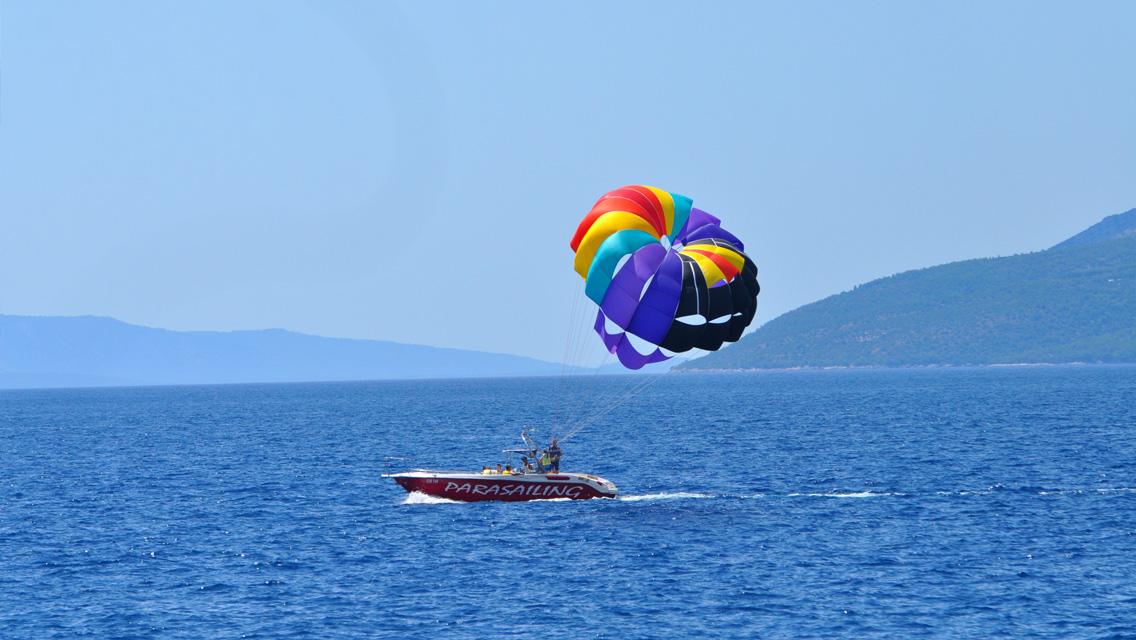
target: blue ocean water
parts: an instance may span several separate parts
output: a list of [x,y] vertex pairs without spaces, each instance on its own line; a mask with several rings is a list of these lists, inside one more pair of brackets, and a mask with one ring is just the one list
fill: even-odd
[[616,500],[457,504],[411,498],[381,473],[387,456],[412,456],[423,465],[474,468],[499,461],[524,424],[543,425],[562,401],[557,379],[524,379],[24,391],[0,392],[0,637],[5,638],[930,638],[1136,638],[1136,366],[670,374],[565,443],[565,470],[592,472],[616,482],[624,497]]

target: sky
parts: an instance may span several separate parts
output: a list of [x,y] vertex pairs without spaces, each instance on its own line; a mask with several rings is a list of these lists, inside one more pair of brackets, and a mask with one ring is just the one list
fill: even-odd
[[1136,3],[958,2],[533,3],[529,2],[68,2],[0,0],[0,314],[102,315],[136,324],[179,330],[288,329],[317,335],[385,340],[562,359],[578,281],[567,242],[598,196],[626,184],[646,184],[689,196],[744,241],[763,285],[755,327],[787,311],[879,277],[953,261],[1042,250],[1136,203]]

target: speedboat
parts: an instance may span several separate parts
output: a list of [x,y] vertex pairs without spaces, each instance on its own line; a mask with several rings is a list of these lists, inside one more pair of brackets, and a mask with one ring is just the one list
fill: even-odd
[[534,469],[528,460],[537,460],[543,449],[530,435],[530,431],[527,427],[521,434],[522,447],[503,450],[511,463],[513,455],[521,454],[523,466],[513,473],[508,465],[504,473],[493,472],[487,467],[481,472],[453,471],[417,468],[397,473],[391,473],[391,461],[397,461],[410,467],[410,459],[387,457],[388,472],[381,476],[392,478],[410,493],[418,493],[457,501],[472,502],[493,500],[500,501],[523,501],[557,499],[585,500],[595,498],[615,498],[618,492],[614,484],[607,480],[593,475],[576,473],[545,472],[544,467],[539,465]]
[[410,493],[416,492],[457,501],[469,502],[493,500],[504,501],[522,501],[556,499],[582,500],[596,498],[615,498],[618,491],[613,483],[593,475],[574,473],[541,474],[537,473],[486,475],[481,473],[424,469],[414,469],[404,473],[383,474],[383,477],[391,477]]

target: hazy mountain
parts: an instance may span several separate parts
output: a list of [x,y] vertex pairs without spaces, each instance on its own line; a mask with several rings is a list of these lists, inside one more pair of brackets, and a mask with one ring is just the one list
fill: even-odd
[[1098,362],[1136,362],[1136,210],[1113,216],[1046,251],[1000,258],[970,260],[896,274],[799,308],[774,319],[730,347],[679,366],[678,370],[713,369]]
[[562,365],[517,356],[376,341],[327,338],[280,330],[217,332],[181,332],[137,326],[102,317],[37,317],[0,315],[0,388],[182,384],[481,377],[560,374]]

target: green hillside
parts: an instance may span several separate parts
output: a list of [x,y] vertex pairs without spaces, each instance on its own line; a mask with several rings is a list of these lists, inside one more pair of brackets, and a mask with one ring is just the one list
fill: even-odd
[[1136,362],[1136,237],[1129,230],[1136,225],[1135,210],[1109,218],[1086,232],[1123,221],[1131,223],[1128,228],[1114,229],[1095,242],[1064,244],[1036,253],[999,258],[970,260],[902,273],[875,281],[784,314],[728,348],[681,365],[680,370],[721,369],[1097,362],[1107,363]]

